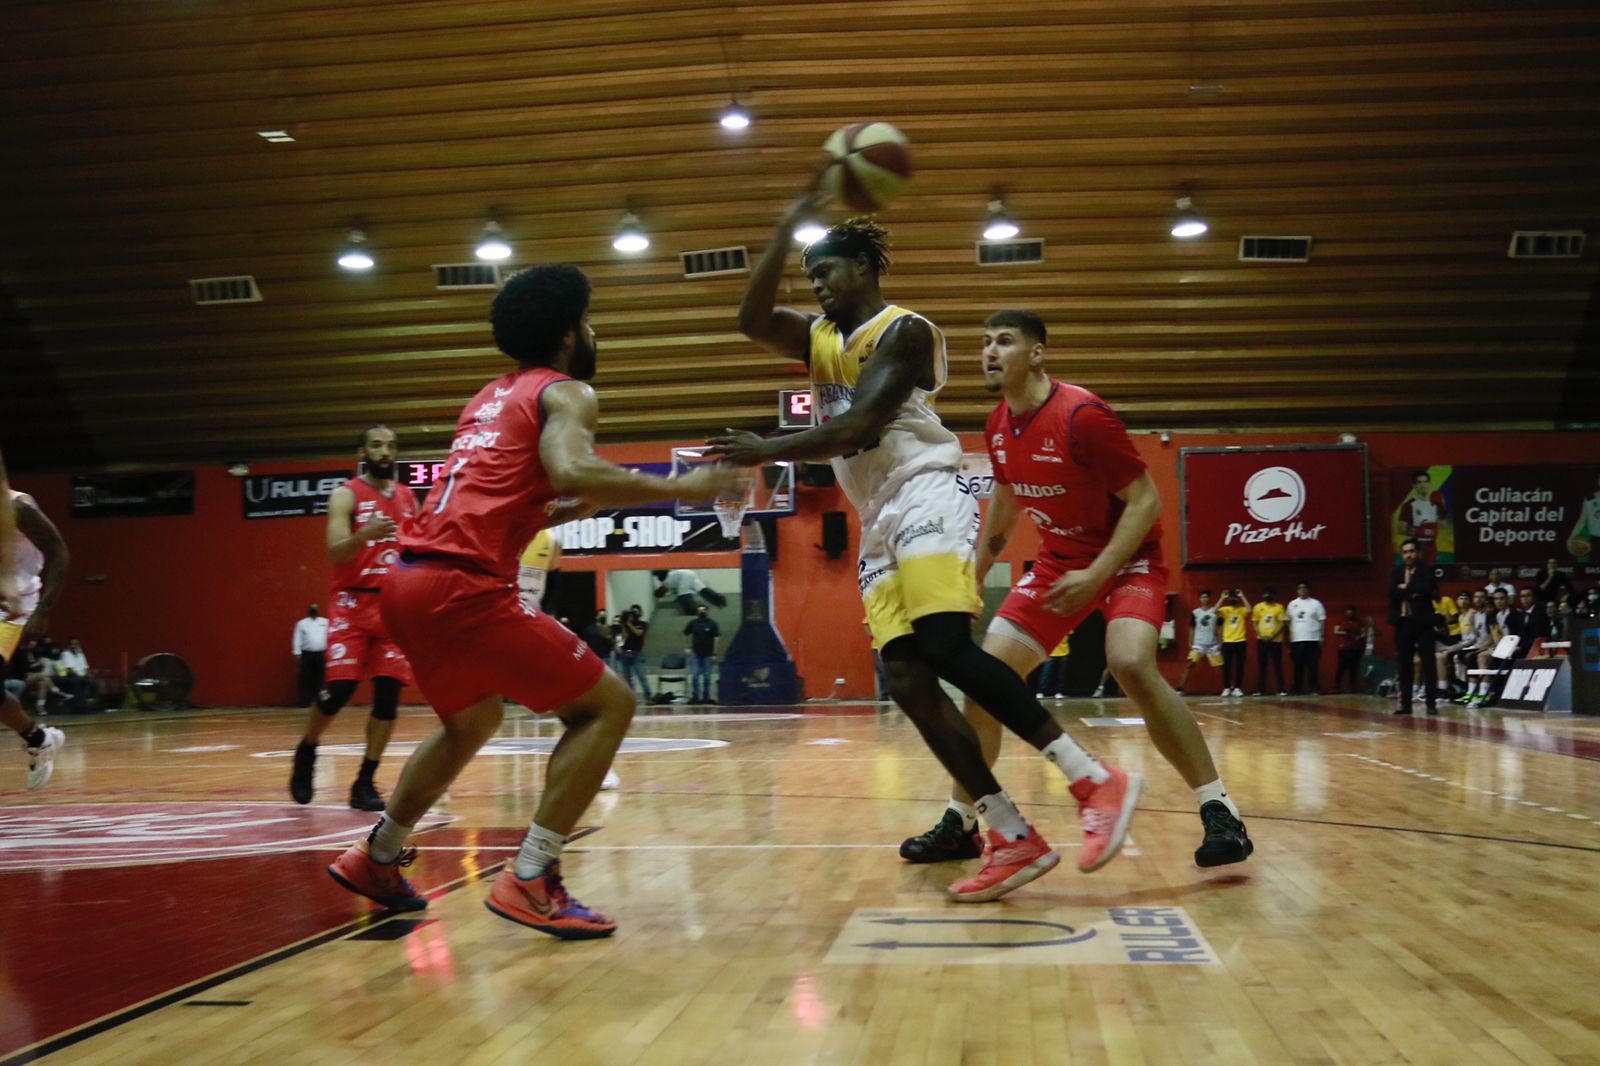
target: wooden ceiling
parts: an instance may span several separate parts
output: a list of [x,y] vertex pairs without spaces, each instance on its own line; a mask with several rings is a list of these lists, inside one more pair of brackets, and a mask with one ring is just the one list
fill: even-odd
[[[1049,320],[1057,372],[1106,395],[1136,428],[1551,425],[1570,396],[1597,259],[1526,261],[1505,255],[1512,229],[1600,228],[1600,6],[1589,0],[1428,2],[887,0],[871,3],[399,0],[63,0],[5,7],[0,59],[7,166],[0,173],[0,341],[6,345],[4,447],[19,465],[197,463],[346,453],[353,428],[384,419],[413,453],[441,449],[464,399],[504,366],[484,325],[488,294],[437,292],[431,264],[463,262],[490,214],[505,225],[519,262],[576,261],[594,278],[604,438],[689,437],[720,426],[771,427],[777,388],[796,384],[798,370],[760,353],[735,330],[744,277],[684,280],[678,252],[738,244],[758,253],[830,129],[850,121],[890,119],[912,138],[917,175],[910,193],[882,216],[897,242],[886,294],[944,325],[957,363],[941,409],[956,428],[977,428],[990,406],[976,368],[976,334],[988,309],[1027,305]],[[972,248],[997,187],[1027,236],[1047,239],[1043,265],[979,269]],[[1312,234],[1308,264],[1244,264],[1236,256],[1242,234]],[[263,303],[195,307],[188,278],[254,274]],[[355,217],[364,219],[379,266],[367,277],[340,272],[333,254]],[[1190,244],[1167,235],[1174,197],[1187,186],[1212,229]],[[625,206],[638,212],[654,243],[642,257],[616,254],[609,241]],[[732,83],[756,122],[740,136],[715,124]],[[288,129],[295,144],[266,144],[256,130]],[[796,267],[789,300],[811,306]]]

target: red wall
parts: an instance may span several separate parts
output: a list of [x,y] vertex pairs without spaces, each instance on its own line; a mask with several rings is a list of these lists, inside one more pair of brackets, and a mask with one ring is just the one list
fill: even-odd
[[[295,668],[290,652],[291,629],[310,601],[328,605],[322,518],[243,521],[239,482],[220,468],[197,471],[196,514],[185,517],[79,520],[69,517],[69,479],[62,475],[15,478],[59,525],[73,553],[72,571],[50,628],[56,638],[80,637],[95,665],[114,667],[156,650],[184,655],[198,676],[193,701],[205,705],[282,705],[293,699]],[[1134,438],[1167,502],[1163,549],[1174,574],[1171,586],[1187,607],[1200,587],[1243,586],[1254,599],[1263,585],[1274,584],[1283,600],[1292,598],[1295,581],[1306,579],[1335,616],[1350,602],[1383,621],[1388,469],[1441,463],[1492,465],[1591,462],[1600,454],[1600,436],[1589,432],[1374,434],[1364,438],[1370,448],[1375,561],[1364,564],[1323,564],[1286,568],[1246,567],[1185,572],[1179,567],[1176,460],[1183,445],[1215,446],[1329,442],[1334,434],[1173,434],[1169,445],[1144,433]],[[822,511],[849,508],[840,491],[801,489],[799,514],[783,522],[779,560],[775,567],[777,622],[813,697],[829,695],[834,677],[845,677],[847,697],[870,696],[874,675],[855,580],[854,552],[860,531],[851,515],[851,551],[831,562],[818,549]],[[737,566],[732,552],[706,555],[570,557],[563,564],[571,570],[639,569],[672,565]],[[661,461],[671,445],[657,442],[602,447],[603,454],[618,462]],[[1004,557],[1018,567],[1037,547],[1031,528],[1022,526]],[[254,473],[328,469],[344,461],[259,465]],[[1180,644],[1162,657],[1172,677],[1180,667],[1187,627],[1180,627]],[[1380,625],[1380,654],[1388,651],[1388,630]],[[966,437],[968,450],[982,448],[978,436]]]

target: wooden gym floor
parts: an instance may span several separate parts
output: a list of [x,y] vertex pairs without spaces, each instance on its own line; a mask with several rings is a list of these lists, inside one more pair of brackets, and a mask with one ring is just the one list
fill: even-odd
[[[342,892],[322,868],[372,817],[342,808],[364,719],[347,710],[324,748],[314,806],[292,806],[283,791],[302,711],[265,710],[59,720],[69,741],[44,792],[24,793],[20,752],[11,759],[0,830],[0,1065],[46,1058],[52,1063],[523,1063],[928,1063],[1589,1063],[1600,1061],[1600,1002],[1594,994],[1600,915],[1600,720],[1448,711],[1440,720],[1391,718],[1376,699],[1308,700],[1191,700],[1258,847],[1248,864],[1211,872],[1191,865],[1200,830],[1189,791],[1154,751],[1126,703],[1066,700],[1056,708],[1084,744],[1148,778],[1128,850],[1097,875],[1074,870],[1075,810],[1058,776],[1011,740],[999,776],[1066,859],[1056,871],[995,905],[948,905],[942,888],[972,864],[907,866],[893,849],[938,816],[946,782],[905,720],[871,705],[720,715],[646,712],[617,763],[623,789],[599,796],[566,863],[574,892],[621,922],[613,940],[563,944],[493,917],[481,901],[531,815],[554,725],[519,716],[465,774],[421,844],[412,879],[435,896],[422,916],[391,917]],[[386,790],[432,715],[408,709],[378,780]]]

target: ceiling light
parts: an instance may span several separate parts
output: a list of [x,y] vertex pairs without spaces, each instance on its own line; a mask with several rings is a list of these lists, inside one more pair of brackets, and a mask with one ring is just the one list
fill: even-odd
[[1181,196],[1175,201],[1178,212],[1174,218],[1170,233],[1174,238],[1191,239],[1205,234],[1208,230],[1208,225],[1194,208],[1192,200],[1189,196]]
[[272,143],[293,143],[296,139],[283,130],[264,130],[262,131],[257,131],[259,136]]
[[337,260],[338,265],[348,271],[365,271],[371,269],[376,262],[366,248],[366,235],[362,229],[353,229],[349,232],[346,242],[341,248]]
[[638,218],[631,210],[622,216],[617,233],[613,241],[613,246],[617,251],[631,254],[641,252],[649,248],[650,242],[640,227]]
[[485,226],[475,250],[476,257],[488,261],[501,261],[509,258],[512,253],[511,247],[505,239],[504,232],[496,221],[489,221]]
[[1021,231],[1014,221],[1004,212],[1002,201],[996,198],[988,203],[988,217],[983,234],[984,238],[991,241],[1008,240],[1017,236]]
[[809,245],[823,239],[827,233],[827,229],[816,221],[806,221],[797,226],[793,233],[796,241],[804,245]]
[[719,121],[722,127],[731,131],[742,131],[751,125],[751,116],[734,100],[722,111]]

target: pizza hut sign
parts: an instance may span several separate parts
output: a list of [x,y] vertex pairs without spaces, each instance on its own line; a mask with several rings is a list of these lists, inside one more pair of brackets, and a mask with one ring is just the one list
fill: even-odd
[[1205,566],[1241,563],[1369,559],[1370,549],[1365,447],[1361,444],[1259,448],[1183,448],[1179,465],[1183,514],[1183,555],[1185,565]]

